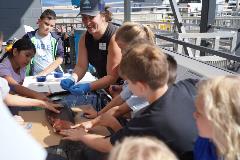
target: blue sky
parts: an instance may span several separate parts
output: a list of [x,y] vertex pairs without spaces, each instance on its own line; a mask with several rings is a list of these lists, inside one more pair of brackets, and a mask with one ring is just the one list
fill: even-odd
[[[49,6],[50,4],[50,6],[55,5],[71,5],[71,0],[42,0],[42,4],[45,6]],[[124,0],[105,0],[105,2],[119,2]],[[217,0],[217,2],[220,2],[225,0]]]
[[42,5],[45,6],[60,5],[71,5],[71,0],[42,0]]
[[[72,5],[72,0],[46,0],[41,0],[42,4],[42,6],[53,6],[62,5],[60,6],[64,5],[69,6],[67,5]],[[56,14],[68,13],[72,13],[77,15],[79,11],[77,10],[69,11],[71,10],[53,10],[57,13]],[[106,3],[111,2],[121,2],[124,0],[105,0]],[[73,0],[74,1],[79,1],[77,0]]]
[[[42,0],[42,2],[43,6],[47,6],[60,5],[71,5],[71,0]],[[121,0],[105,0],[105,2],[119,2],[123,0]]]

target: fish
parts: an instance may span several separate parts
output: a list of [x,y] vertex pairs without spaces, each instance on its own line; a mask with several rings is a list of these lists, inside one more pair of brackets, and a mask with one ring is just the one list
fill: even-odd
[[71,108],[65,107],[57,107],[59,108],[55,108],[60,111],[60,113],[56,113],[50,110],[46,109],[45,108],[45,113],[47,120],[52,127],[54,132],[58,133],[62,130],[66,129],[70,129],[75,123],[74,116],[75,118],[75,113],[73,112]]

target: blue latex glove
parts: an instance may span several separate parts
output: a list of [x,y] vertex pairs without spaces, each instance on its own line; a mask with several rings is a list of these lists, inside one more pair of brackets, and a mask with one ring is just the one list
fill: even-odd
[[69,78],[61,80],[60,85],[64,90],[70,90],[70,86],[71,88],[75,83],[75,81],[73,77],[72,77],[70,78]]
[[194,160],[217,160],[218,158],[217,159],[216,148],[215,146],[208,138],[204,138],[199,136],[196,141],[194,147]]
[[90,83],[85,83],[83,84],[78,84],[71,87],[70,86],[70,90],[69,91],[74,95],[80,95],[85,94],[85,93],[90,91],[91,90]]

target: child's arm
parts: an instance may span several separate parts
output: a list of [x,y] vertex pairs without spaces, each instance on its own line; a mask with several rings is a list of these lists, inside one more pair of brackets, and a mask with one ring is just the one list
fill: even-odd
[[61,129],[60,134],[64,135],[64,138],[62,139],[67,139],[73,141],[80,141],[87,145],[88,147],[103,153],[109,153],[113,147],[110,141],[110,138],[106,138],[105,136],[94,134],[90,134],[85,132],[84,129],[80,128],[78,129],[74,129],[62,130]]
[[111,100],[112,101],[108,103],[102,110],[98,112],[98,115],[100,115],[106,112],[112,108],[116,106],[118,106],[124,103],[124,101],[122,99],[120,95],[118,95],[118,96]]
[[55,58],[57,59],[47,67],[41,72],[37,75],[39,76],[45,76],[53,71],[62,64],[63,60],[63,58],[61,57],[57,57],[59,58]]
[[116,118],[121,116],[131,111],[131,110],[126,102],[119,106],[116,106],[110,109],[104,113],[103,113],[97,117],[92,120],[78,124],[72,127],[75,128],[80,126],[82,127],[87,131],[94,127],[99,125],[112,128],[115,132],[122,128],[121,124],[120,124]]
[[98,116],[98,117],[93,120],[92,119],[93,126],[101,125],[102,126],[111,127],[114,131],[117,127],[117,129],[123,128],[122,127],[119,122],[118,122],[116,118],[124,115],[125,114],[130,112],[131,110],[126,102],[125,102],[119,106],[116,106],[110,109],[103,114]]
[[23,86],[19,84],[10,76],[5,76],[4,78],[7,80],[9,85],[11,89],[15,91],[16,93],[25,97],[27,97],[41,100],[48,101],[49,101],[49,100],[45,94],[36,92],[37,91],[34,91]]
[[91,110],[91,112],[90,112],[86,110],[86,112],[84,112],[84,109],[83,112],[87,114],[85,116],[88,118],[96,118],[97,116],[102,114],[106,112],[110,109],[116,106],[120,105],[124,102],[119,94],[118,96],[114,98],[101,110],[97,113],[95,110],[95,112]]
[[[112,129],[113,129],[114,132],[116,132],[122,128],[122,126],[117,119],[113,116],[107,113],[102,114],[101,116],[97,117],[95,121],[92,122],[92,127],[97,126],[101,126],[108,127]],[[82,126],[86,129],[83,123]]]
[[101,125],[100,126],[110,127],[115,132],[116,132],[123,127],[121,125],[116,118],[111,115],[107,113],[105,113],[100,116],[99,116],[92,120],[88,121],[72,126],[71,128],[75,128],[79,127],[84,128],[86,132],[87,132],[93,128],[93,127]]
[[29,98],[22,97],[17,95],[8,94],[5,98],[4,101],[8,106],[12,106],[27,107],[37,106],[39,107],[46,108],[53,111],[58,113],[59,111],[54,108],[56,107],[60,107],[60,105],[47,102],[40,100]]

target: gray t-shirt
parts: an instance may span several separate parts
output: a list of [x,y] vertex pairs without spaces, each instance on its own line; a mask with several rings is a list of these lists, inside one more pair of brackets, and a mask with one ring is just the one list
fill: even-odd
[[47,36],[43,37],[42,37],[36,32],[35,36],[36,38],[35,45],[36,49],[36,53],[34,57],[33,75],[35,75],[41,72],[52,63],[54,62],[54,58],[52,54],[52,48],[53,50],[51,43],[51,39],[52,37],[50,32]]
[[148,101],[146,99],[133,95],[133,94],[129,89],[128,85],[125,80],[125,82],[124,83],[122,92],[120,93],[121,99],[125,101],[133,112],[132,115],[133,118],[135,114],[135,113],[141,109],[149,105]]

